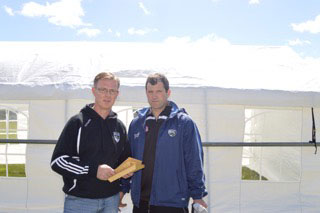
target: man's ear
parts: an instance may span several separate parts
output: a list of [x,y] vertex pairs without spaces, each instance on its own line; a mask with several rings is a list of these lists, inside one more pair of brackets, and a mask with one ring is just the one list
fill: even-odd
[[171,90],[169,89],[168,88],[167,94],[167,98],[169,98],[171,94]]
[[95,88],[93,86],[91,89],[92,94],[95,96]]
[[119,89],[116,96],[116,100],[120,94],[120,90]]

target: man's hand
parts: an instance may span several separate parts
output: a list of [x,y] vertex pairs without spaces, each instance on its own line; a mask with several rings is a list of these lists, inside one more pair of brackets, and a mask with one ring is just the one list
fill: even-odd
[[121,191],[120,192],[120,197],[119,208],[122,208],[127,206],[127,204],[126,203],[122,203],[123,198],[125,194]]
[[132,176],[133,176],[134,173],[129,173],[121,177],[127,179],[128,178]]
[[101,164],[103,165],[99,165],[97,172],[97,177],[99,180],[103,180],[105,181],[109,179],[109,178],[115,174],[114,170],[109,166],[105,164]]
[[193,203],[198,203],[204,207],[207,208],[208,207],[204,200],[202,199],[197,199],[193,200],[195,202]]

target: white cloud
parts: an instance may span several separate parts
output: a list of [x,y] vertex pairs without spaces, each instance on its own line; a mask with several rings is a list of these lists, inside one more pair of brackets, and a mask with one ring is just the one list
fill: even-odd
[[291,40],[287,43],[291,46],[301,46],[306,44],[309,45],[312,43],[310,41],[306,40],[294,39],[296,40]]
[[115,31],[110,28],[108,28],[107,30],[107,34],[108,33],[114,36],[119,38],[120,36],[121,38],[121,33],[119,31]]
[[121,33],[119,31],[115,31],[110,28],[108,28],[107,31],[107,33],[111,34],[111,35],[119,38],[120,36],[121,38]]
[[295,23],[291,24],[292,27],[294,31],[303,32],[309,32],[314,34],[319,33],[320,33],[320,15],[318,15],[314,20],[310,20],[302,23],[296,24]]
[[218,36],[214,34],[209,34],[197,40],[196,42],[201,44],[204,43],[213,43],[218,46],[228,46],[232,44],[226,39]]
[[79,29],[77,32],[78,36],[79,35],[83,34],[88,36],[89,37],[94,37],[100,34],[102,32],[98,29],[82,28],[83,29]]
[[82,21],[81,17],[84,16],[84,12],[80,2],[83,0],[62,0],[52,3],[46,2],[45,6],[34,2],[29,2],[23,5],[23,7],[20,13],[25,16],[32,17],[47,17],[49,22],[55,25],[68,27],[72,28],[82,26],[91,26],[91,24],[85,23]]
[[4,6],[4,10],[7,11],[5,12],[11,16],[14,16],[14,12],[13,12],[12,8],[10,8],[6,6]]
[[159,30],[155,28],[150,29],[152,28],[138,29],[134,29],[136,28],[132,27],[128,29],[128,33],[131,35],[140,35],[142,36],[149,33],[153,32],[157,32]]
[[116,34],[115,32],[116,37],[120,37],[121,35],[121,33],[117,31]]
[[146,15],[150,15],[151,13],[144,5],[142,2],[137,3],[139,4],[139,6],[143,11]]
[[249,0],[249,4],[260,4],[260,0]]

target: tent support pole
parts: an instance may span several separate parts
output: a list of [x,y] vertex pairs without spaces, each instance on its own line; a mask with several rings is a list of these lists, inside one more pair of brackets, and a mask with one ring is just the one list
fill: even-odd
[[65,99],[65,114],[64,112],[65,116],[64,114],[65,123],[67,123],[68,119],[68,106],[69,102],[68,99]]
[[[209,132],[208,115],[208,101],[207,92],[206,88],[203,89],[204,93],[204,107],[205,125],[205,137],[206,141],[209,141]],[[210,168],[209,163],[207,163],[206,168],[206,173],[207,187],[208,192],[210,188]],[[209,148],[207,146],[206,150],[206,154],[207,160],[206,162],[210,162]],[[208,202],[206,203],[210,204],[210,193],[208,193],[207,198]],[[210,209],[209,207],[209,211],[210,213]]]

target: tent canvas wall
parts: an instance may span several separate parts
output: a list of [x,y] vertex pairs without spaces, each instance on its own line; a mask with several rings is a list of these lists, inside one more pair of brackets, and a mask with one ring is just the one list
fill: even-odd
[[[171,98],[181,107],[185,108],[198,125],[203,141],[210,142],[248,142],[261,141],[306,142],[310,140],[312,126],[310,108],[314,106],[316,126],[320,127],[320,91],[319,60],[303,59],[286,47],[254,47],[222,45],[211,41],[205,44],[201,43],[174,44],[170,43],[107,43],[61,42],[54,43],[38,42],[0,42],[0,108],[19,113],[23,112],[27,119],[27,136],[21,133],[21,138],[26,137],[30,139],[57,139],[66,121],[87,103],[93,101],[90,89],[93,78],[99,71],[112,71],[121,78],[120,95],[116,104],[125,123],[131,118],[123,109],[130,108],[138,108],[147,105],[144,88],[144,83],[147,75],[152,72],[163,72],[168,76],[172,90]],[[211,212],[316,212],[319,208],[320,190],[316,187],[320,181],[319,154],[314,155],[314,147],[282,148],[284,147],[247,149],[240,147],[205,147],[205,162],[206,182],[209,192],[207,199]],[[51,171],[49,166],[53,145],[26,145],[26,178],[0,177],[0,209],[9,212],[54,212],[61,211],[63,198],[61,187],[61,177]],[[242,180],[243,164],[260,172],[260,178],[253,180]],[[0,155],[5,156],[4,145],[1,145]],[[261,179],[263,175],[268,178],[267,182]]]

